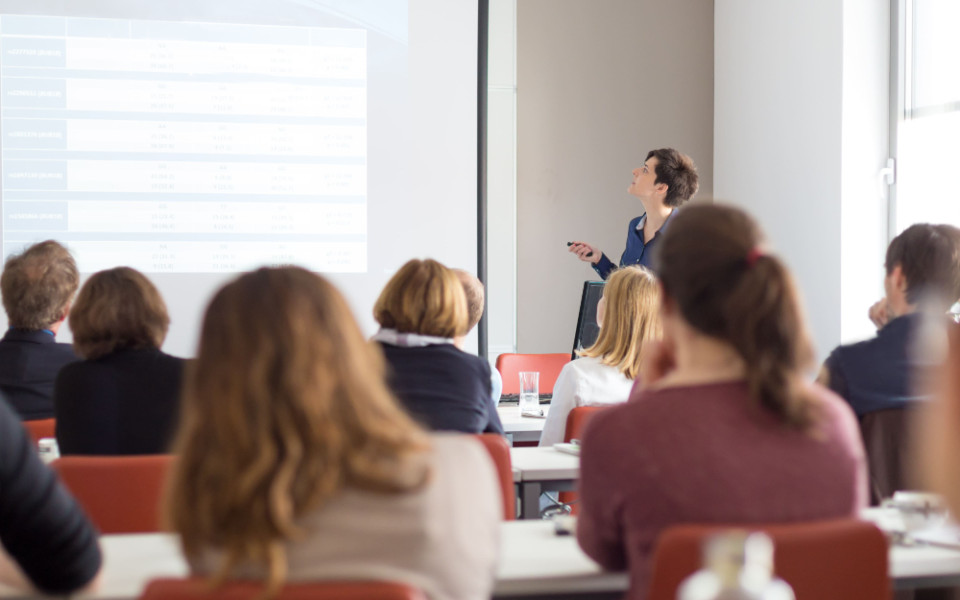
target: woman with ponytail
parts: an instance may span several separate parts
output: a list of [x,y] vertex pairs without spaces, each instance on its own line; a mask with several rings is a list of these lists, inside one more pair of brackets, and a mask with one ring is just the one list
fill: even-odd
[[867,501],[864,455],[855,418],[843,400],[807,379],[814,358],[793,281],[782,262],[765,249],[757,224],[742,210],[718,205],[689,206],[677,216],[661,243],[658,270],[661,280],[663,341],[651,349],[629,403],[596,414],[584,434],[581,465],[579,541],[584,550],[606,568],[631,570],[630,599],[643,599],[646,594],[649,560],[661,530],[679,523],[765,523],[854,517]]

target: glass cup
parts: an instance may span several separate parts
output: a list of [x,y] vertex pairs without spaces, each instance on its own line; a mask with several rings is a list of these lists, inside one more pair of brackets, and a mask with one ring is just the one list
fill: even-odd
[[539,401],[539,372],[519,372],[520,384],[520,391],[519,406],[521,413],[527,411],[536,412],[540,410]]

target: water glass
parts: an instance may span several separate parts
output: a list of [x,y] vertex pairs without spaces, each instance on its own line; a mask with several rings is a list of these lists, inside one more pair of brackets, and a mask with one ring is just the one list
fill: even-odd
[[539,372],[519,372],[520,384],[520,393],[519,406],[521,413],[525,411],[539,411]]

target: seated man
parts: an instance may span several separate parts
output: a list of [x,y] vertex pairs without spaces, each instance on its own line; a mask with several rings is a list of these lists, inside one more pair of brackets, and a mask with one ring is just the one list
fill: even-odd
[[885,297],[870,308],[870,317],[878,327],[877,336],[869,340],[836,348],[825,362],[819,380],[845,399],[861,419],[872,412],[903,407],[921,396],[924,385],[916,380],[929,365],[915,343],[922,319],[920,311],[944,313],[960,298],[960,229],[947,225],[916,224],[910,227],[895,238],[888,247],[885,262]]
[[64,594],[95,586],[102,559],[95,530],[73,498],[59,484],[55,474],[42,463],[20,421],[0,397],[0,583],[26,589],[33,587],[48,594]]
[[[483,283],[474,275],[464,269],[453,269],[464,289],[467,300],[469,322],[468,333],[478,324],[484,312],[485,294]],[[498,404],[502,393],[503,383],[499,370],[491,369],[491,377],[492,397],[494,404]],[[462,348],[465,336],[455,340],[458,347]]]
[[10,256],[6,262],[0,281],[3,305],[8,317],[9,329],[0,341],[0,389],[9,403],[22,420],[46,419],[54,416],[53,398],[54,382],[61,367],[78,359],[69,344],[56,343],[55,335],[67,317],[72,299],[78,287],[79,277],[77,266],[69,251],[57,242],[48,240],[31,246],[20,254]]

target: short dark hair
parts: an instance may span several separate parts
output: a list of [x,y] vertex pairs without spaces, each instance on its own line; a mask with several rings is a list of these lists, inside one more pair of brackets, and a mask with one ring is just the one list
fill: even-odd
[[74,351],[84,359],[95,359],[121,349],[131,348],[159,348],[165,339],[169,323],[169,319],[165,303],[155,286],[140,272],[128,267],[118,267],[93,274],[85,283],[78,295],[70,315],[70,327],[73,334]]
[[655,168],[656,178],[654,183],[664,183],[669,187],[664,201],[667,206],[678,207],[695,195],[699,186],[698,174],[693,160],[688,156],[672,148],[653,149],[647,154],[646,161],[655,156],[658,162]]
[[61,319],[79,284],[79,273],[75,260],[67,249],[56,241],[47,240],[28,247],[22,253],[12,255],[7,259],[0,281],[0,290],[10,326],[19,329],[36,331],[47,328]]
[[922,299],[942,304],[945,310],[960,298],[960,229],[951,225],[939,224],[916,224],[909,227],[893,239],[888,247],[885,260],[885,267],[888,275],[899,265],[907,282],[907,301],[914,305]]

